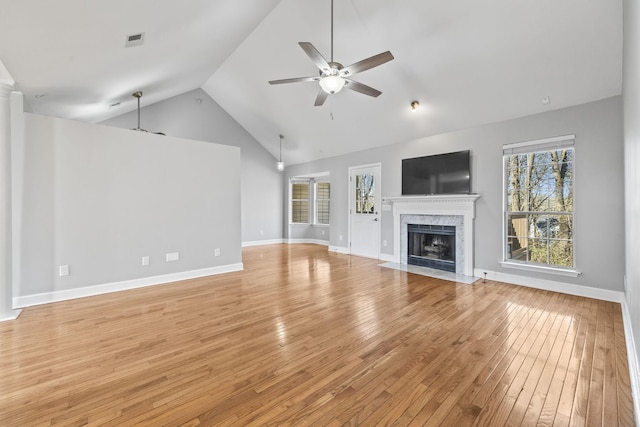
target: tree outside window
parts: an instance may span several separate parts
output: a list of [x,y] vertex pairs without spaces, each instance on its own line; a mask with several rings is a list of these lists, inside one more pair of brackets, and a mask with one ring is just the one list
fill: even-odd
[[573,233],[573,212],[574,152],[573,147],[543,151],[528,152],[505,155],[506,211],[506,260],[518,262],[570,268],[574,268]]

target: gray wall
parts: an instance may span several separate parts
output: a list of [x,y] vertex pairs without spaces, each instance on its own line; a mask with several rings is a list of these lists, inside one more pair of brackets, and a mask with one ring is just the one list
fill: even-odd
[[318,241],[315,243],[329,243],[330,230],[330,226],[318,225],[313,225],[293,224],[289,226],[289,239],[293,239],[294,241],[297,239],[307,240],[311,240]]
[[[162,136],[30,114],[25,114],[24,163],[16,166],[23,175],[22,218],[19,233],[22,245],[16,261],[20,279],[15,297],[234,264],[242,262],[240,234],[240,150],[234,147]],[[166,263],[165,253],[180,252],[180,261]],[[69,265],[71,275],[58,277],[59,265]],[[142,267],[142,256],[150,256],[150,266]],[[221,248],[221,256],[214,257],[214,248]]]
[[[640,6],[636,0],[625,0],[624,5],[624,76],[623,81],[624,115],[625,167],[626,202],[626,279],[627,285],[626,294],[635,344],[636,356],[640,354],[640,262],[638,262],[640,251],[640,103],[640,82],[638,76],[640,76]],[[640,372],[635,372],[636,379],[640,379]],[[636,412],[636,418],[640,417],[640,413]],[[636,400],[640,399],[637,395]]]
[[[380,162],[382,166],[381,191],[383,196],[396,196],[401,194],[401,159],[418,156],[470,149],[472,157],[472,191],[481,195],[476,204],[475,268],[617,291],[623,291],[624,251],[624,225],[622,107],[622,97],[614,97],[601,101],[450,133],[397,144],[304,164],[290,166],[286,171],[287,177],[330,171],[332,188],[330,245],[346,248],[348,232],[348,167]],[[575,238],[577,267],[583,274],[574,278],[502,268],[500,264],[502,253],[502,144],[556,136],[576,134]],[[383,210],[381,220],[381,254],[393,254],[393,212]]]
[[[283,182],[282,173],[276,170],[276,159],[263,147],[204,91],[197,89],[149,106],[144,106],[144,96],[142,97],[141,120],[141,127],[153,132],[162,132],[167,135],[234,146],[241,148],[241,193],[242,207],[241,211],[242,237],[243,243],[264,240],[283,239],[283,206],[282,202],[283,192]],[[126,128],[134,128],[137,124],[137,112],[133,111],[103,122],[104,125]],[[279,136],[274,133],[274,141]]]

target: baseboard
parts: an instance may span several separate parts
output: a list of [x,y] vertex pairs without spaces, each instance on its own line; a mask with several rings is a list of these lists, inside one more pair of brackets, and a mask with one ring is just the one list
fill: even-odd
[[277,244],[281,244],[285,242],[284,239],[271,239],[269,240],[264,240],[254,241],[242,242],[242,247],[246,247],[259,246]]
[[621,303],[622,309],[622,314],[624,325],[625,338],[627,349],[628,366],[630,378],[630,383],[634,405],[634,409],[636,422],[636,426],[640,427],[640,365],[635,343],[631,319],[626,299]]
[[288,239],[285,243],[292,244],[316,244],[325,246],[329,246],[329,242],[324,240],[312,239]]
[[523,276],[505,273],[491,271],[475,268],[473,276],[483,278],[485,273],[488,280],[492,280],[539,289],[546,290],[579,296],[620,303],[622,304],[625,299],[624,293],[620,291],[614,291],[601,289],[555,281],[546,280]]
[[345,247],[333,246],[330,245],[328,248],[328,251],[337,253],[349,255],[350,253],[349,248]]
[[21,309],[13,309],[15,310],[10,310],[10,311],[1,315],[0,316],[0,322],[8,321],[17,319],[22,311]]
[[386,254],[380,253],[379,258],[381,261],[388,262],[395,262],[395,256],[392,254]]
[[15,297],[13,299],[13,304],[14,308],[21,308],[73,299],[99,295],[114,292],[169,283],[184,280],[191,279],[243,270],[243,264],[241,263],[227,265],[183,272],[123,281],[72,289],[44,293]]

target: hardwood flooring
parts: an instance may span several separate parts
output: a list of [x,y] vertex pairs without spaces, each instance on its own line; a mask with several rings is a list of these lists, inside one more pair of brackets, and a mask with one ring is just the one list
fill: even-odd
[[314,245],[276,245],[244,249],[245,271],[29,308],[15,321],[0,323],[0,426],[93,425],[207,426],[300,425],[339,426],[372,425],[496,426],[635,425],[620,304],[480,280],[470,286],[378,267],[377,261],[326,252],[326,248]]

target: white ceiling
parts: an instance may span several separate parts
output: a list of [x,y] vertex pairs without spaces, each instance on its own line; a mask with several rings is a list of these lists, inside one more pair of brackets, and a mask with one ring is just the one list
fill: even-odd
[[[389,49],[396,59],[353,78],[383,92],[377,99],[347,90],[330,96],[322,107],[312,106],[319,88],[315,82],[270,86],[268,80],[316,75],[318,70],[298,45],[299,40],[310,42],[330,60],[330,0],[191,0],[182,2],[166,0],[67,0],[60,2],[37,0],[0,0],[0,59],[23,92],[30,112],[95,122],[135,109],[134,90],[144,90],[143,106],[201,87],[277,158],[280,133],[284,135],[283,158],[289,165],[588,102],[620,94],[622,81],[622,0],[457,0],[453,1],[431,0],[335,0],[334,59],[345,66]],[[145,31],[145,45],[131,48],[123,47],[127,35]],[[420,102],[421,109],[411,114],[409,104],[414,98]],[[551,98],[551,105],[542,105],[543,96]],[[118,101],[121,107],[107,108]]]

